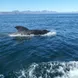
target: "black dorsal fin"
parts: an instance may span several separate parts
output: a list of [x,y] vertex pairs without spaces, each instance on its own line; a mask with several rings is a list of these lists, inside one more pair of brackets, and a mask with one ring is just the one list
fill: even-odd
[[21,32],[29,30],[28,28],[21,26],[16,26],[15,28],[19,31],[17,32]]

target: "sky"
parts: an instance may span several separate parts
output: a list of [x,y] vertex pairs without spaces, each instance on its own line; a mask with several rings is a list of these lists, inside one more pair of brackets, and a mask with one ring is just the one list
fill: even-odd
[[75,11],[73,12],[78,12],[78,0],[0,0],[0,12],[9,11],[17,10],[22,11],[30,10],[33,11],[38,11],[47,10],[51,11],[64,12],[70,12]]

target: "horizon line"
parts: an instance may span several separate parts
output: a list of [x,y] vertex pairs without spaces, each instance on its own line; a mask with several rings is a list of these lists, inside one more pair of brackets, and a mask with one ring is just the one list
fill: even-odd
[[36,10],[38,11],[34,10],[36,11],[28,10],[21,11],[17,10],[14,10],[10,11],[0,11],[0,15],[3,14],[78,14],[78,11],[65,12],[60,12],[47,10],[40,10],[42,11]]
[[13,10],[11,11],[0,11],[1,12],[50,12],[63,13],[78,13],[78,11],[68,11],[70,12],[66,11],[58,11],[46,10],[22,10],[24,11],[17,10]]

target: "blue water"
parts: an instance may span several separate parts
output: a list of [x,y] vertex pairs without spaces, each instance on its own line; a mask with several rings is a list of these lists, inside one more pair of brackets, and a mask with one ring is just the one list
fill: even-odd
[[[0,78],[78,78],[78,76],[75,72],[75,70],[78,71],[78,34],[78,14],[18,14],[14,15],[0,15]],[[43,36],[25,37],[11,37],[7,34],[11,33],[16,32],[18,31],[14,27],[18,25],[21,25],[26,27],[30,29],[44,29],[52,31],[57,33],[56,34],[56,35]],[[71,73],[72,71],[74,76],[71,75]],[[69,75],[68,73],[69,71]],[[61,71],[58,71],[59,70]]]

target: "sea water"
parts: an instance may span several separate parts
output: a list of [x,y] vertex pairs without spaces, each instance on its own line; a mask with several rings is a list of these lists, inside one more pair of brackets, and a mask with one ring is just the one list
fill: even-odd
[[[0,78],[78,78],[78,14],[7,14],[5,15],[0,15]],[[41,30],[45,29],[50,31],[50,32],[44,35],[38,36],[30,35],[30,36],[18,34],[17,35],[13,34],[11,34],[17,32],[16,28],[14,27],[18,25],[24,26],[30,29],[37,29]]]

